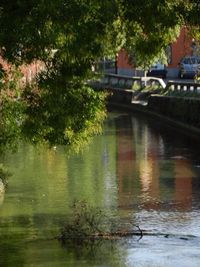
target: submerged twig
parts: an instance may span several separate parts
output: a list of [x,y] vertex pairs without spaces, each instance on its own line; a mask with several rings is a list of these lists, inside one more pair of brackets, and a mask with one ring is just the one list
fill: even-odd
[[[112,240],[124,237],[139,236],[138,242],[143,236],[143,232],[138,225],[133,224],[139,231],[118,230],[115,226],[117,230],[111,229],[107,226],[110,224],[111,220],[106,217],[102,212],[102,210],[96,208],[96,209],[89,207],[86,202],[76,202],[73,207],[73,212],[72,216],[70,216],[68,220],[64,226],[61,230],[59,238],[62,242],[69,240],[74,241],[78,243],[85,241],[90,241],[99,239],[106,240]],[[114,224],[112,222],[111,226]]]
[[116,239],[124,237],[139,236],[138,242],[143,236],[143,233],[139,226],[135,226],[139,229],[139,232],[131,231],[125,231],[107,232],[97,232],[92,234],[74,235],[75,236],[69,235],[65,235],[67,234],[63,232],[58,238],[59,239],[62,241],[67,240],[83,240],[95,240],[100,239],[109,240]]
[[135,225],[138,229],[140,232],[140,239],[139,237],[138,242],[141,238],[142,240],[143,234],[143,233],[139,226],[137,225]]

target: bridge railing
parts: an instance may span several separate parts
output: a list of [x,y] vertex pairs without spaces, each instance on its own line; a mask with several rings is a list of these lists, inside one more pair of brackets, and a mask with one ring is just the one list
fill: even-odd
[[194,82],[175,81],[168,81],[167,85],[166,86],[166,90],[181,92],[193,92],[200,93],[200,83]]
[[158,85],[162,87],[163,88],[167,87],[166,86],[165,82],[162,79],[154,77],[134,77],[122,75],[112,74],[105,74],[100,83],[107,86],[111,86],[113,87],[131,89],[134,85],[138,85],[140,87],[147,86]]
[[151,86],[158,85],[166,91],[179,92],[192,92],[199,93],[200,95],[200,83],[196,82],[178,81],[168,81],[167,84],[162,80],[164,79],[153,77],[134,77],[122,75],[112,74],[108,73],[110,74],[105,74],[102,79],[98,82],[96,83],[91,83],[98,88],[102,88],[102,87],[106,88],[131,89],[136,85],[138,89],[143,87],[146,86]]

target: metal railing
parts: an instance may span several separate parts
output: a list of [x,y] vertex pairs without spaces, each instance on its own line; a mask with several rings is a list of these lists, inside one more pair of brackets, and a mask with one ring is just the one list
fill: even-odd
[[200,83],[196,82],[191,82],[175,81],[168,81],[167,85],[166,86],[166,90],[181,92],[193,92],[200,93]]
[[113,89],[124,89],[129,90],[133,89],[135,85],[139,89],[146,86],[153,86],[155,85],[159,87],[165,91],[171,92],[190,93],[195,93],[200,94],[200,83],[198,82],[179,81],[171,81],[169,80],[166,84],[161,78],[151,77],[134,77],[122,75],[112,74],[104,74],[104,76],[97,82],[91,82],[90,84],[94,87],[98,88]]
[[103,78],[102,78],[100,82],[102,85],[115,87],[120,88],[124,88],[129,89],[133,87],[134,85],[138,85],[140,87],[147,86],[158,85],[162,87],[160,88],[164,88],[166,87],[166,83],[162,80],[164,79],[153,77],[133,77],[121,75],[113,74],[105,74]]

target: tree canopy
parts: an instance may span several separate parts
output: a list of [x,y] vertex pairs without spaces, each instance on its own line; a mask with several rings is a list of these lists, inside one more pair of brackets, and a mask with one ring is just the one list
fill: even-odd
[[[1,68],[0,100],[1,106],[0,111],[1,115],[0,122],[0,143],[9,141],[22,133],[34,142],[42,140],[51,144],[68,144],[82,140],[99,131],[102,120],[105,116],[104,95],[93,90],[87,85],[87,81],[93,77],[92,66],[97,60],[107,55],[114,55],[121,47],[134,52],[134,60],[141,62],[145,60],[152,60],[171,42],[178,36],[180,28],[185,25],[194,29],[197,37],[199,33],[199,14],[200,8],[199,1],[189,0],[146,0],[142,1],[114,0],[23,0],[11,1],[1,0],[0,5],[0,53],[3,60],[8,61],[12,68],[7,73]],[[23,64],[29,64],[35,60],[42,62],[46,68],[37,76],[35,83],[22,89],[19,84],[12,86],[17,77],[16,72],[17,67]]]
[[145,0],[141,2],[140,0],[128,1],[121,1],[122,19],[121,18],[124,36],[124,46],[132,57],[132,61],[137,65],[144,65],[141,63],[146,62],[148,66],[155,61],[155,57],[163,55],[167,46],[172,42],[175,41],[179,34],[182,27],[187,27],[189,30],[192,26],[194,30],[193,33],[199,34],[199,30],[200,20],[198,15],[200,10],[199,1],[181,0]]

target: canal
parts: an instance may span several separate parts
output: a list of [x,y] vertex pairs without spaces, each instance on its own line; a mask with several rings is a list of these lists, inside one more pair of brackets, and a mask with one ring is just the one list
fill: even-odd
[[[157,121],[149,120],[142,116],[111,112],[105,122],[102,135],[96,136],[91,140],[90,144],[77,154],[67,154],[64,147],[49,149],[42,147],[34,147],[28,144],[22,143],[18,151],[14,153],[8,152],[0,158],[0,162],[6,165],[12,175],[9,179],[8,187],[5,194],[1,194],[0,203],[0,266],[60,267],[64,266],[83,267],[109,266],[132,267],[143,266],[147,267],[186,266],[200,266],[200,155],[199,144],[190,138]],[[106,240],[82,246],[66,245],[55,239],[68,216],[74,201],[86,201],[90,205],[106,212],[112,221],[114,217],[122,229],[134,230],[136,225],[140,226],[144,234],[141,239],[136,236],[132,236],[115,240]]]

